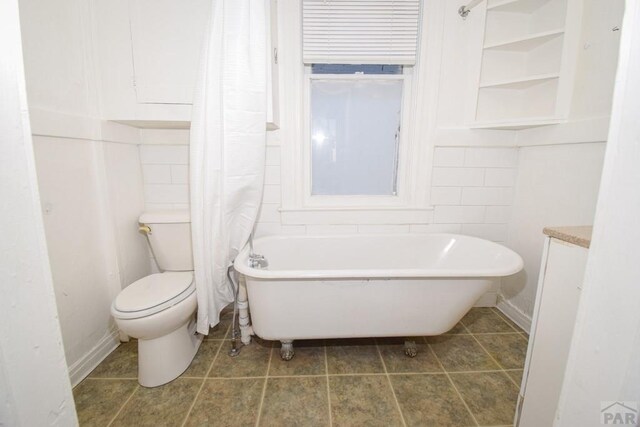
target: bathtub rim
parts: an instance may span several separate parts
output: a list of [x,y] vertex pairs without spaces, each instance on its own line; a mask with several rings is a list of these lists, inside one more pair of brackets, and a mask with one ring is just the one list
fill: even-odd
[[[511,253],[516,261],[513,266],[479,269],[380,269],[326,270],[267,270],[252,268],[247,265],[247,261],[250,249],[248,242],[234,260],[234,269],[245,276],[255,279],[275,280],[280,279],[355,279],[426,278],[482,278],[510,276],[519,272],[524,268],[524,262],[521,256],[514,251],[501,244],[477,237],[452,233],[426,233],[419,236],[445,236],[480,241],[491,246],[496,246]],[[285,240],[294,238],[317,239],[339,238],[390,237],[399,237],[418,236],[414,234],[398,233],[380,234],[360,234],[312,235],[291,235],[265,236],[255,239],[254,243],[267,240]]]

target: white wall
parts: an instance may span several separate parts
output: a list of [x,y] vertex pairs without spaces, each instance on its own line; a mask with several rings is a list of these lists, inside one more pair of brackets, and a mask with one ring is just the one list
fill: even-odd
[[[624,22],[618,74],[612,116],[610,137],[606,152],[600,195],[598,200],[593,233],[580,304],[555,424],[559,426],[583,426],[600,425],[600,413],[602,402],[611,401],[629,402],[637,406],[640,401],[640,311],[637,306],[640,299],[640,269],[637,262],[637,249],[640,238],[640,193],[637,186],[640,181],[640,121],[640,82],[637,77],[640,73],[640,2],[629,0]],[[639,419],[636,411],[636,426]]]
[[108,210],[111,215],[112,226],[115,234],[115,240],[119,279],[118,290],[149,274],[150,272],[147,260],[148,244],[145,236],[138,232],[138,217],[144,211],[143,180],[138,146],[133,144],[102,142],[104,157],[105,174],[109,205]]
[[181,209],[189,209],[189,173],[188,169],[189,157],[189,145],[140,145],[139,149],[144,181],[144,193],[145,209],[150,210]]
[[91,3],[78,0],[56,0],[44,3],[32,0],[20,0],[20,5],[29,109],[31,113],[38,173],[45,216],[45,228],[52,267],[55,291],[62,328],[66,356],[73,384],[78,382],[118,345],[117,331],[109,313],[110,304],[119,290],[150,271],[145,240],[137,231],[136,219],[143,207],[142,181],[137,147],[120,143],[135,144],[140,139],[138,130],[125,126],[101,122],[99,116],[97,80],[98,70],[94,65],[92,41]]
[[0,147],[0,191],[3,201],[0,206],[0,352],[0,425],[11,426],[78,425],[62,343],[41,215],[27,106],[17,0],[0,2],[0,52],[0,133],[2,140]]
[[527,329],[530,325],[538,280],[543,239],[542,228],[546,226],[577,225],[591,225],[593,221],[607,136],[614,79],[617,61],[620,33],[612,28],[621,26],[624,4],[622,0],[609,1],[589,0],[584,2],[581,42],[570,119],[567,124],[529,129],[518,132],[517,143],[521,146],[519,156],[519,168],[512,217],[509,227],[508,246],[520,253],[525,262],[524,270],[516,276],[503,280],[501,308]]
[[518,174],[511,219],[508,232],[508,245],[522,256],[525,263],[524,270],[517,274],[503,279],[502,286],[502,296],[510,306],[514,307],[524,316],[525,322],[530,322],[530,317],[533,312],[544,239],[542,229],[546,226],[579,225],[592,225],[605,147],[605,143],[586,143],[543,146],[539,147],[524,147],[519,149]]
[[[429,22],[425,66],[435,68],[427,96],[430,107],[424,113],[427,124],[419,136],[434,147],[432,163],[423,167],[432,169],[430,194],[433,207],[429,224],[288,225],[282,223],[279,210],[282,198],[281,141],[292,133],[282,131],[270,133],[264,199],[257,227],[257,235],[278,234],[381,232],[459,232],[505,243],[521,254],[525,260],[525,271],[515,277],[506,279],[503,285],[503,306],[526,327],[530,321],[542,247],[542,227],[549,225],[591,224],[592,220],[602,161],[619,33],[610,30],[620,22],[622,0],[607,2],[589,0],[585,5],[579,62],[571,124],[518,131],[470,130],[466,128],[464,112],[468,101],[468,88],[459,82],[467,81],[470,62],[470,38],[474,36],[471,21],[461,19],[456,12],[457,6],[447,2],[429,2],[430,14],[441,14],[441,21]],[[189,193],[183,183],[174,181],[171,169],[186,164],[187,147],[150,147],[141,147],[145,176],[145,203],[148,208],[167,208],[184,207]],[[184,134],[182,143],[189,143]],[[155,143],[150,137],[146,142]]]
[[38,177],[45,228],[66,355],[71,367],[86,354],[110,332],[112,323],[109,312],[109,303],[118,289],[109,275],[108,254],[104,239],[105,221],[101,205],[99,184],[96,172],[96,144],[90,141],[58,138],[35,137],[34,142]]

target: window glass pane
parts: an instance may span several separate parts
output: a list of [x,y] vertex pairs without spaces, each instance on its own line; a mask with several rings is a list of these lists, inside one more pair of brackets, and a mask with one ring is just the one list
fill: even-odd
[[311,121],[312,195],[396,195],[396,182],[399,133],[402,98],[402,81],[365,79],[351,80],[311,80]]
[[376,74],[380,75],[399,74],[403,74],[403,66],[399,65],[365,64],[361,65],[341,64],[312,64],[311,70],[312,74]]

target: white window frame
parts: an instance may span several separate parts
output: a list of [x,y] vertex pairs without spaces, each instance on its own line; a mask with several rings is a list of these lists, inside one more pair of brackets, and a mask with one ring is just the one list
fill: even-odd
[[[408,192],[406,186],[406,174],[407,148],[408,140],[405,129],[408,129],[408,117],[411,106],[411,83],[412,67],[403,67],[403,74],[387,75],[365,74],[312,74],[310,66],[306,66],[304,82],[304,133],[303,156],[305,168],[303,169],[304,177],[304,185],[303,206],[308,207],[327,207],[331,208],[342,207],[368,206],[377,207],[398,207],[407,205]],[[311,122],[311,84],[312,80],[329,80],[344,81],[348,80],[377,81],[399,80],[403,82],[402,89],[400,128],[398,146],[398,167],[396,173],[396,195],[312,195]]]
[[[280,89],[281,125],[279,136],[281,147],[281,189],[282,193],[281,220],[283,224],[299,225],[368,224],[427,224],[433,221],[433,209],[429,203],[433,145],[433,126],[436,118],[437,94],[440,66],[440,50],[444,8],[438,4],[437,11],[423,20],[419,44],[418,62],[407,74],[399,77],[406,79],[403,91],[403,105],[398,176],[398,196],[311,196],[310,178],[311,174],[309,122],[309,91],[311,78],[324,79],[331,75],[305,73],[305,67],[302,62],[302,37],[291,36],[302,32],[301,2],[280,2],[278,7],[279,37],[279,63],[281,80]],[[429,38],[425,32],[424,28],[429,28]],[[427,50],[432,52],[426,61]],[[342,80],[348,75],[338,75]]]

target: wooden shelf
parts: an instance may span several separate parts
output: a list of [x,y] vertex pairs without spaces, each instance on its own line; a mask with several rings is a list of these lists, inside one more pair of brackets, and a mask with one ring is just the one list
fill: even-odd
[[488,11],[510,12],[515,13],[531,13],[535,11],[541,7],[545,4],[551,0],[496,0],[498,1],[490,2],[487,8]]
[[479,88],[493,88],[516,89],[525,89],[547,81],[559,78],[559,73],[550,73],[548,74],[543,74],[513,79],[505,79],[505,80],[489,82],[480,84]]
[[538,47],[547,42],[564,34],[564,29],[556,29],[554,30],[546,31],[512,39],[490,44],[483,46],[485,50],[491,49],[500,50],[526,52]]
[[475,122],[470,124],[470,128],[475,129],[513,130],[518,130],[556,124],[562,123],[566,120],[555,117],[535,117],[533,118],[526,118],[498,121]]

